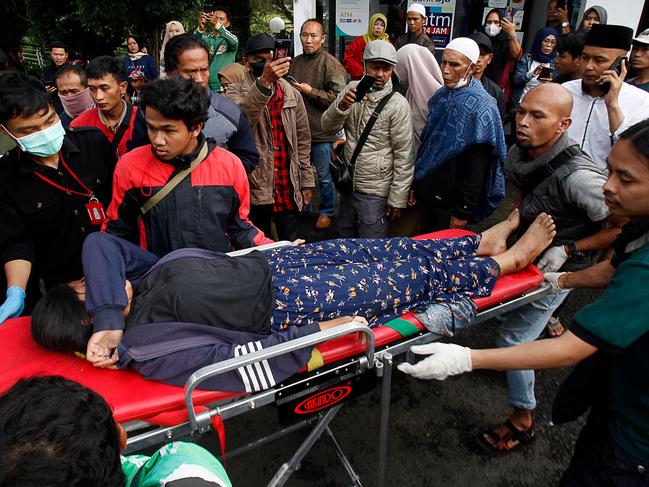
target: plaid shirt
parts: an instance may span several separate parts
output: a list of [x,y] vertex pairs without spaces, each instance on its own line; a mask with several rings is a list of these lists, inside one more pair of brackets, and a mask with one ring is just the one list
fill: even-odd
[[286,135],[283,126],[282,119],[283,95],[277,82],[275,85],[275,93],[268,104],[269,113],[272,127],[274,154],[274,199],[273,212],[279,212],[296,210],[297,207],[293,199],[293,186],[290,180],[289,163]]

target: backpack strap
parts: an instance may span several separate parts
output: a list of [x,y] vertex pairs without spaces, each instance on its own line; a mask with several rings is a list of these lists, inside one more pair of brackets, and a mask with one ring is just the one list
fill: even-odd
[[359,156],[360,152],[368,137],[370,132],[378,118],[381,112],[395,93],[395,91],[393,91],[384,97],[379,103],[371,115],[357,143],[349,164],[354,167],[357,157]]

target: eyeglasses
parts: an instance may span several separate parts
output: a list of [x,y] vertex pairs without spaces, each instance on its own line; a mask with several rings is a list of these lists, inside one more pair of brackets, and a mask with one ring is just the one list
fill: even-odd
[[542,42],[542,44],[551,46],[555,46],[557,44],[556,40],[552,40],[544,39]]

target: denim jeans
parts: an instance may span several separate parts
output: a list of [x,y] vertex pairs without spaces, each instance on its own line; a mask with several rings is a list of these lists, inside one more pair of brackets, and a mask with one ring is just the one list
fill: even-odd
[[[499,335],[496,340],[499,347],[504,348],[534,341],[543,330],[553,312],[567,297],[571,291],[567,290],[557,294],[551,294],[547,296],[508,313],[504,322],[499,325]],[[509,370],[507,374],[509,393],[509,402],[514,406],[522,409],[531,410],[535,409],[536,403],[534,392],[534,370]]]
[[333,151],[331,143],[327,142],[321,143],[313,143],[311,147],[311,161],[315,167],[319,184],[319,214],[331,217],[334,215],[335,207],[336,190],[330,172],[329,166],[333,156]]

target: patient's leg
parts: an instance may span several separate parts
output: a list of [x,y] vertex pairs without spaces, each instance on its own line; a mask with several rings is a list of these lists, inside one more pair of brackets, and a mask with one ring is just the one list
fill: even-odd
[[555,225],[553,219],[545,213],[541,213],[534,221],[523,235],[511,248],[500,254],[491,257],[500,265],[500,276],[521,270],[534,261],[551,242],[556,234]]
[[507,250],[506,244],[507,240],[514,230],[516,230],[520,224],[520,213],[518,209],[514,209],[505,220],[493,226],[482,233],[480,243],[476,253],[479,256],[492,256],[500,254]]

